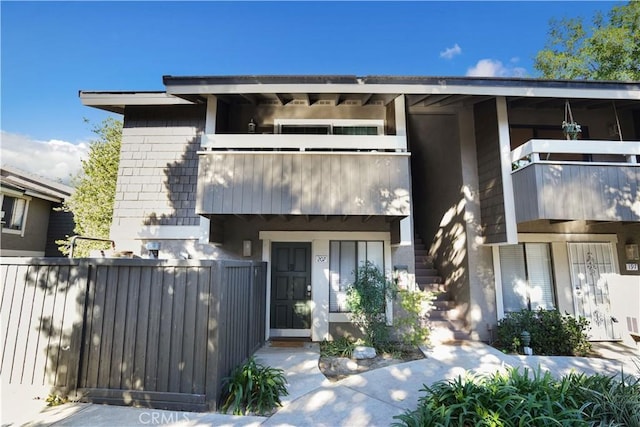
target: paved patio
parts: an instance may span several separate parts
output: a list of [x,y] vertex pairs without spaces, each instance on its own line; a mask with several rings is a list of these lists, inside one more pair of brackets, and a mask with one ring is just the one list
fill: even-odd
[[394,422],[393,417],[416,407],[422,386],[443,379],[454,378],[467,372],[488,373],[503,370],[510,366],[550,370],[554,375],[561,376],[573,370],[589,373],[616,374],[620,372],[640,374],[640,370],[634,363],[640,363],[640,352],[617,344],[595,344],[596,349],[606,358],[591,358],[506,355],[484,343],[468,341],[463,341],[422,350],[427,354],[425,359],[385,367],[349,377],[338,382],[329,382],[318,369],[319,347],[317,343],[309,343],[301,348],[264,347],[255,354],[260,363],[284,369],[289,383],[289,395],[284,397],[283,406],[271,417],[241,417],[210,413],[195,413],[79,403],[66,404],[58,407],[44,409],[44,402],[30,400],[25,396],[6,395],[3,387],[2,406],[2,426],[134,426],[153,425],[176,426],[347,426],[387,426]]

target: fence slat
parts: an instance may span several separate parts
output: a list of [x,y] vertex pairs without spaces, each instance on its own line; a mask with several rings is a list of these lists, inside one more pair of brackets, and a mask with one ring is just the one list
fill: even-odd
[[138,304],[135,313],[136,317],[134,321],[136,330],[135,351],[132,360],[134,365],[132,371],[131,388],[134,390],[145,390],[146,357],[149,334],[150,311],[152,278],[152,268],[141,268],[140,273],[138,300]]
[[121,387],[128,390],[133,389],[132,377],[136,361],[135,356],[135,347],[138,339],[136,326],[138,309],[141,302],[139,298],[140,285],[140,274],[141,272],[139,267],[130,267],[127,279],[128,283],[128,290],[126,312],[124,320],[124,343],[122,357],[122,365],[120,381]]

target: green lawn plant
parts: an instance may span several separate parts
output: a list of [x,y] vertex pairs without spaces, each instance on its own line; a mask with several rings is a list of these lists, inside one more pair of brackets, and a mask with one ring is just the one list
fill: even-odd
[[458,426],[462,427],[483,426],[640,426],[640,384],[637,379],[621,376],[611,377],[599,374],[591,375],[572,373],[556,380],[549,372],[522,370],[512,368],[503,373],[496,373],[485,376],[468,376],[435,383],[422,389],[425,395],[420,398],[417,409],[395,417],[397,426]]
[[331,341],[323,340],[320,344],[320,353],[322,357],[333,356],[350,358],[356,345],[356,343],[347,337],[340,337],[335,340]]
[[399,290],[397,293],[398,302],[402,310],[402,314],[398,315],[394,320],[394,325],[399,332],[399,338],[405,345],[418,346],[427,342],[430,330],[426,324],[429,312],[433,307],[433,302],[435,298],[435,294],[431,292],[416,290]]
[[282,369],[278,369],[258,364],[253,356],[243,364],[235,368],[229,377],[224,379],[225,383],[221,410],[226,413],[230,412],[235,415],[255,414],[260,415],[270,415],[277,407],[282,406],[280,396],[288,395],[286,378]]
[[497,347],[507,352],[519,353],[523,350],[520,335],[525,330],[529,332],[531,336],[530,346],[533,350],[533,355],[552,355],[583,356],[588,354],[591,349],[587,334],[589,327],[589,321],[583,317],[575,317],[567,314],[563,315],[555,310],[543,310],[533,311],[524,309],[518,312],[509,313],[497,323]]
[[389,344],[389,332],[386,322],[385,310],[387,298],[392,298],[394,293],[393,285],[376,265],[368,261],[356,269],[354,283],[347,289],[347,304],[350,310],[353,322],[363,332],[365,344],[380,350],[387,348]]

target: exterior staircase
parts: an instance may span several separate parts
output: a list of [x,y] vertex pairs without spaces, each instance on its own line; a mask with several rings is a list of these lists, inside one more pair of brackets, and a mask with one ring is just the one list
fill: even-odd
[[414,242],[415,270],[415,281],[417,286],[420,290],[432,292],[436,293],[436,298],[433,302],[433,307],[429,317],[429,324],[431,328],[430,340],[433,345],[450,341],[465,340],[470,339],[470,336],[462,330],[463,326],[463,322],[459,319],[459,314],[456,304],[444,283],[444,281],[437,270],[426,246],[419,235],[414,235]]

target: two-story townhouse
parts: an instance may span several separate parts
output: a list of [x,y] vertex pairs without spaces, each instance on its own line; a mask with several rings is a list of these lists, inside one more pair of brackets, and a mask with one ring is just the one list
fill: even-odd
[[[218,76],[184,77],[164,76],[165,92],[80,92],[83,104],[124,115],[124,127],[112,235],[118,246],[145,256],[157,252],[161,258],[244,258],[265,260],[269,264],[268,336],[331,338],[351,330],[344,297],[356,266],[367,259],[389,273],[407,270],[410,284],[444,289],[456,307],[447,314],[476,339],[490,340],[497,318],[519,308],[554,308],[591,318],[594,339],[617,339],[622,330],[612,320],[607,284],[614,282],[640,288],[635,251],[640,243],[640,166],[640,87],[639,83],[552,81],[527,79],[342,76]],[[560,127],[570,114],[583,128],[579,140],[567,140]],[[444,280],[442,284],[429,284],[437,269]]]
[[1,215],[0,256],[51,257],[63,256],[56,241],[64,239],[73,233],[75,225],[72,213],[63,210],[63,202],[73,194],[74,189],[64,184],[50,180],[9,165],[1,165],[0,170],[0,195]]

